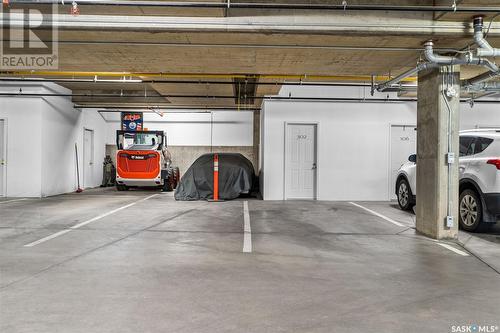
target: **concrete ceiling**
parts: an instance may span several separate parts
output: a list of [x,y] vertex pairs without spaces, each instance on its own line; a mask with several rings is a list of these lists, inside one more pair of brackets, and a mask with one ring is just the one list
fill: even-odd
[[[145,7],[100,7],[82,6],[80,16],[72,18],[68,14],[59,31],[59,71],[78,72],[117,72],[178,74],[182,78],[189,73],[201,80],[212,74],[228,75],[217,79],[229,83],[225,85],[192,83],[188,84],[164,83],[133,84],[73,83],[61,84],[80,94],[123,94],[130,97],[101,97],[77,96],[74,101],[81,104],[170,105],[235,106],[242,98],[207,98],[211,96],[235,96],[235,88],[231,74],[279,76],[266,82],[281,82],[288,77],[283,75],[332,76],[324,80],[335,81],[334,76],[394,75],[413,67],[422,57],[422,42],[433,38],[437,48],[460,50],[471,44],[471,14],[453,13],[377,13],[290,11],[234,10],[168,9]],[[368,4],[427,5],[450,5],[450,1],[400,1],[376,0]],[[500,47],[500,25],[494,21],[488,39],[493,46]],[[278,85],[258,85],[255,94],[259,96],[278,93]],[[498,6],[498,1],[480,1],[464,0],[456,2],[463,6]],[[478,75],[483,69],[469,66],[462,68],[462,78]],[[154,15],[151,19],[139,23],[124,15]],[[125,26],[113,25],[120,17],[129,23]],[[368,2],[348,0],[348,4],[363,4]],[[309,3],[338,3],[338,1],[313,1]],[[44,40],[51,39],[45,32],[39,32]],[[258,99],[250,104],[258,107],[262,100]],[[303,1],[286,1],[286,3],[303,3]],[[198,97],[180,97],[194,94]],[[89,28],[90,20],[96,25]],[[59,11],[65,13],[67,5]],[[140,100],[145,94],[150,97]]]

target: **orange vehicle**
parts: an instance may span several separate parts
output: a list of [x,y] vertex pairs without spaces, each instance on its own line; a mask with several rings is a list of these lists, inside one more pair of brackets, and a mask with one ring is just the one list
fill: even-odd
[[180,177],[178,168],[172,166],[171,156],[166,146],[165,132],[161,131],[128,131],[118,130],[116,138],[117,145],[116,164],[116,186],[117,190],[122,191],[127,190],[131,187],[160,187],[165,191],[172,191],[176,188]]

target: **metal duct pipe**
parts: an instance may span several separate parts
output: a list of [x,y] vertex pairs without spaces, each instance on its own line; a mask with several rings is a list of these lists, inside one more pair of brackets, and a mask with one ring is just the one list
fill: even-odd
[[[5,92],[0,92],[0,97],[4,96],[7,97],[78,97],[101,98],[113,98],[136,99],[140,99],[144,100],[164,97],[166,98],[170,97],[175,98],[209,99],[213,100],[218,99],[236,99],[238,96],[230,95],[159,95],[143,96],[131,95],[109,94],[78,94],[71,93],[67,94],[61,93],[27,93]],[[282,100],[317,101],[361,101],[361,100],[369,102],[403,102],[414,101],[411,99],[398,99],[376,98],[371,99],[351,98],[341,98],[303,97],[281,96],[247,96],[248,99],[265,100],[274,100],[278,101]]]
[[475,42],[479,47],[476,51],[476,55],[479,57],[493,57],[500,56],[500,49],[492,47],[489,42],[485,40],[483,33],[483,16],[476,16],[473,21],[474,31],[473,37]]
[[[97,81],[92,79],[75,79],[53,78],[31,78],[1,77],[0,75],[0,82],[13,82],[36,83],[89,83],[94,84],[98,87],[101,84],[105,84],[114,83],[127,86],[126,85],[131,84],[135,85],[140,84],[185,84],[216,85],[235,85],[233,81],[194,80],[142,80],[138,82],[127,80],[119,80],[110,82],[105,80],[101,81],[102,80]],[[371,84],[361,83],[318,82],[289,81],[263,82],[260,81],[255,84],[266,86],[300,86],[323,87],[371,87]],[[416,89],[416,85],[403,84],[399,84],[396,86],[389,86],[384,89],[384,91],[412,91]]]
[[476,57],[470,52],[465,53],[459,57],[451,56],[444,56],[435,54],[433,48],[433,42],[430,40],[424,43],[425,50],[424,54],[426,58],[429,62],[440,65],[478,65],[483,66],[494,72],[498,71],[499,69],[497,65],[487,59],[479,57]]
[[[7,97],[85,97],[108,98],[136,98],[145,99],[165,97],[208,99],[234,99],[238,96],[230,95],[160,95],[142,96],[132,95],[110,94],[91,94],[57,93],[34,93],[12,92],[0,92],[0,97],[4,96]],[[279,101],[283,100],[290,101],[294,100],[305,101],[332,101],[355,102],[363,101],[368,102],[402,102],[417,101],[414,99],[399,99],[377,98],[368,99],[364,98],[345,98],[311,97],[274,96],[247,96],[248,99],[269,100]]]
[[[318,101],[341,102],[347,103],[352,102],[357,103],[361,102],[368,103],[384,103],[391,102],[400,103],[417,102],[417,99],[413,98],[406,98],[402,99],[398,98],[351,98],[321,97],[303,97],[281,96],[251,96],[247,98],[271,101]],[[10,93],[0,92],[0,96],[17,97],[79,97],[83,96],[88,97],[119,97],[119,95],[99,94],[101,95],[75,94],[45,93]],[[229,98],[233,99],[236,97],[227,95],[217,96],[181,95],[178,97],[201,98],[213,99],[220,98],[224,99]],[[88,107],[92,108],[109,107],[113,106],[99,106],[93,105]],[[496,100],[491,101],[482,101],[485,103],[500,103]],[[147,108],[158,108],[150,105],[143,107]],[[141,108],[141,106],[132,106],[132,108]],[[465,99],[462,99],[461,102],[469,102]],[[80,109],[80,106],[75,107]]]
[[246,108],[241,106],[229,107],[218,107],[192,106],[184,107],[186,106],[174,107],[152,106],[147,107],[145,106],[134,107],[124,106],[117,106],[113,107],[109,106],[101,106],[75,105],[74,108],[77,109],[99,109],[98,112],[107,113],[119,112],[128,111],[133,111],[149,113],[157,113],[157,111],[168,112],[180,112],[197,113],[195,111],[202,113],[217,111],[234,111],[238,110],[243,111],[251,111],[253,112],[260,111],[260,108]]
[[[97,80],[93,79],[82,79],[48,78],[36,78],[14,77],[0,77],[0,82],[22,82],[31,83],[35,82],[46,83],[90,83],[98,85],[101,84],[107,84],[114,83],[122,85],[153,84],[191,84],[214,85],[235,85],[234,81],[195,80],[158,80],[142,79],[138,82],[133,80],[111,80],[101,79]],[[264,82],[258,81],[256,85],[273,86],[315,86],[338,87],[370,87],[370,84],[360,83],[349,83],[327,82],[315,82],[293,81],[286,81],[282,82],[278,81],[272,82]]]
[[432,68],[438,67],[438,65],[433,63],[426,62],[418,64],[415,68],[414,68],[407,71],[397,76],[392,79],[376,86],[377,91],[381,92],[385,91],[390,88],[395,88],[394,85],[398,84],[403,80],[409,77],[416,75],[419,71]]
[[425,47],[424,54],[425,58],[431,63],[433,63],[439,65],[453,65],[464,64],[464,62],[460,59],[456,57],[452,56],[444,56],[436,54],[434,52],[433,48],[434,44],[432,40],[429,40],[424,43],[424,49]]
[[[473,21],[474,29],[474,42],[480,47],[475,51],[479,59],[482,56],[500,56],[500,49],[496,49],[491,46],[484,38],[483,31],[483,17],[479,16],[476,16]],[[472,86],[477,85],[495,78],[500,76],[500,72],[499,67],[493,64],[495,67],[489,67],[490,71],[479,75],[468,80],[464,81],[463,85],[467,90]]]
[[470,79],[464,81],[463,86],[466,87],[477,85],[483,83],[483,82],[491,80],[499,76],[500,76],[500,71],[493,72],[489,71],[491,72],[486,72]]
[[[474,41],[479,47],[476,51],[477,57],[484,60],[487,60],[479,57],[483,56],[496,56],[500,55],[500,49],[492,48],[490,44],[484,39],[483,30],[483,18],[480,16],[476,16],[473,21],[474,29]],[[488,62],[494,65],[493,67],[489,67],[489,71],[472,78],[464,81],[463,86],[465,89],[469,89],[472,86],[477,85],[484,82],[500,76],[500,72],[499,68],[488,60]]]
[[[500,7],[494,7],[478,6],[474,7],[464,6],[414,6],[378,5],[359,5],[327,4],[311,4],[305,3],[301,4],[295,3],[252,3],[238,2],[234,3],[228,0],[227,2],[197,2],[141,0],[78,0],[78,6],[86,5],[93,6],[132,6],[155,7],[192,8],[217,8],[226,9],[230,8],[241,9],[252,9],[307,10],[355,11],[386,11],[409,12],[452,12],[475,13],[495,13],[500,12]],[[39,5],[46,5],[55,4],[64,5],[64,0],[10,0],[10,4]]]
[[390,80],[376,86],[378,91],[383,91],[398,83],[402,80],[417,73],[422,70],[447,65],[478,65],[486,67],[490,72],[485,73],[463,83],[466,87],[475,84],[488,80],[500,74],[498,66],[486,58],[476,57],[470,52],[465,53],[459,57],[451,56],[443,56],[434,53],[434,45],[431,39],[424,44],[424,55],[428,62],[421,63],[417,67],[405,72]]
[[[125,110],[149,110],[153,109],[158,110],[211,110],[216,111],[220,109],[225,110],[235,110],[239,107],[228,107],[224,108],[201,105],[197,106],[185,107],[181,106],[177,107],[173,106],[160,106],[146,105],[124,106],[114,106],[102,104],[85,105],[77,104],[73,107],[76,109],[101,109],[101,111],[114,110],[118,109]],[[416,98],[408,99],[376,99],[354,98],[349,99],[343,98],[312,98],[311,101],[324,101],[346,103],[384,103],[405,102],[403,103],[412,102],[417,102]],[[483,95],[473,99],[474,103],[495,104],[499,104],[499,100],[481,100],[478,98],[487,97]],[[267,98],[264,100],[278,100],[276,101],[285,100],[300,100],[300,98]],[[243,111],[260,111],[260,108],[251,108],[240,106],[239,109]],[[463,98],[459,102],[470,104],[471,102],[471,98]]]
[[469,92],[489,91],[500,91],[500,82],[485,82],[474,85],[471,85],[464,88]]
[[[249,79],[254,78],[260,80],[293,80],[301,82],[327,81],[332,82],[340,82],[344,81],[357,82],[369,82],[372,77],[360,75],[356,76],[340,75],[326,75],[304,74],[228,74],[206,73],[176,73],[154,72],[89,72],[67,71],[11,71],[1,72],[0,70],[0,75],[21,77],[38,76],[67,77],[73,78],[78,77],[91,77],[93,81],[99,81],[106,80],[110,83],[108,78],[120,78],[115,80],[119,83],[129,78],[140,78],[144,83],[144,78],[148,78],[152,81],[159,82],[164,79],[171,78],[198,80],[219,79]],[[376,76],[375,80],[386,80],[388,76]]]
[[436,55],[433,50],[433,41],[428,41],[424,44],[425,48],[425,57],[430,61],[439,65],[478,65],[486,67],[489,71],[471,79],[463,81],[462,87],[468,88],[466,87],[473,85],[489,80],[499,75],[500,75],[500,70],[496,64],[485,58],[477,57],[470,52],[465,53],[461,57],[445,56]]

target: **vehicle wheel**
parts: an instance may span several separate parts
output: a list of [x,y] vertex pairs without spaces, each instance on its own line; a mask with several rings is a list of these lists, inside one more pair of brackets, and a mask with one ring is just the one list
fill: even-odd
[[163,190],[165,192],[170,192],[174,190],[174,176],[173,169],[171,168],[169,168],[167,172],[167,177],[168,178],[164,179]]
[[180,181],[180,171],[178,167],[175,167],[173,171],[174,177],[174,188],[178,188],[177,187]]
[[480,225],[482,218],[482,208],[481,201],[478,195],[474,190],[467,189],[460,193],[459,206],[459,225],[463,230],[470,231],[476,231]]
[[404,210],[410,210],[412,209],[414,205],[412,201],[412,197],[413,195],[411,191],[411,189],[407,180],[403,178],[398,181],[397,186],[397,195],[398,203],[401,209]]
[[117,184],[116,187],[117,191],[126,191],[130,188],[128,186],[124,185]]

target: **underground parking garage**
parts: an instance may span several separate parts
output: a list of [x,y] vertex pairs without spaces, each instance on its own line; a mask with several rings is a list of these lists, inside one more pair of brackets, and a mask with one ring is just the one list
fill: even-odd
[[1,13],[0,82],[0,332],[500,332],[500,7],[497,1],[451,0],[390,1],[211,1],[191,2],[114,0],[61,2],[57,1],[3,0]]

